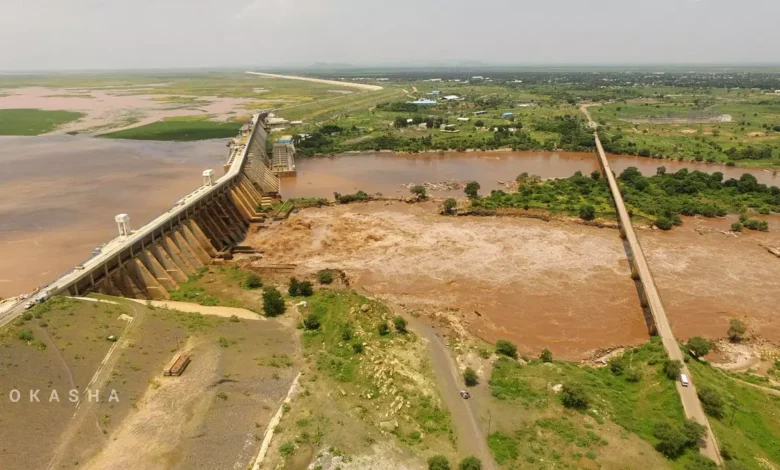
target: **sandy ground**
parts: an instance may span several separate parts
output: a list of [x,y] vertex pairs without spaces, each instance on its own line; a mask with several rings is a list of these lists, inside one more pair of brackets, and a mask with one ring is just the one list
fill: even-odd
[[516,218],[441,217],[434,203],[415,205],[397,203],[374,202],[366,204],[303,210],[283,224],[250,236],[248,243],[265,249],[265,263],[298,263],[301,270],[340,268],[346,271],[353,285],[406,306],[423,310],[433,316],[453,317],[470,332],[490,341],[505,338],[515,341],[522,353],[537,355],[546,346],[559,357],[578,358],[595,349],[615,345],[637,344],[647,339],[647,331],[620,240],[615,231],[568,224]]
[[25,292],[52,280],[89,257],[93,249],[116,236],[115,215],[122,212],[130,214],[132,227],[139,227],[171,207],[176,200],[202,184],[201,173],[206,168],[219,169],[226,159],[227,151],[223,140],[187,143],[122,141],[84,137],[59,136],[55,137],[0,137],[0,164],[3,168],[3,183],[0,187],[0,297],[7,297]]
[[219,306],[205,306],[195,303],[175,301],[150,301],[138,299],[128,299],[135,302],[146,305],[151,305],[154,307],[191,313],[197,313],[205,315],[212,315],[224,317],[230,317],[234,316],[241,319],[263,321],[267,321],[267,318],[249,310],[242,308]]
[[[522,354],[536,355],[547,346],[558,357],[580,359],[597,349],[641,343],[648,335],[623,249],[616,231],[568,223],[516,218],[440,217],[433,203],[411,205],[400,203],[374,202],[363,204],[303,210],[278,226],[251,235],[248,243],[265,249],[264,263],[295,263],[302,272],[330,268],[345,269],[353,285],[439,318],[454,318],[462,328],[492,342],[503,337],[517,342]],[[751,330],[770,340],[780,340],[780,324],[775,307],[780,298],[775,282],[780,276],[780,262],[757,243],[780,244],[777,232],[744,234],[736,238],[712,230],[708,223],[730,226],[727,219],[708,221],[693,219],[671,232],[639,231],[676,335],[683,339],[696,335],[724,337],[730,318],[743,318]]]
[[327,80],[308,77],[275,74],[256,72],[245,72],[248,74],[272,78],[278,78],[294,80],[306,81],[323,84],[333,85],[356,88],[371,91],[377,91],[383,89],[381,86],[350,82],[343,81]]
[[[246,108],[259,100],[252,98],[233,98],[210,96],[198,96],[195,103],[180,103],[161,100],[173,96],[162,94],[157,95],[131,94],[140,92],[138,88],[132,90],[120,89],[105,90],[70,88],[26,87],[28,88],[0,89],[5,96],[0,95],[0,109],[29,108],[48,110],[66,110],[82,112],[87,115],[76,121],[62,126],[51,134],[60,134],[76,131],[81,132],[99,129],[99,133],[141,126],[169,117],[184,116],[213,115],[214,120],[224,121],[232,117],[250,114]],[[130,119],[135,122],[127,124]]]

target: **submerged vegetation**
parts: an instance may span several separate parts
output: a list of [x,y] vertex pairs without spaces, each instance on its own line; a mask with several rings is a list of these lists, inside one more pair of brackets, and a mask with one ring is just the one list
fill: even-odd
[[191,117],[171,118],[145,125],[100,135],[100,137],[121,139],[170,141],[192,141],[234,137],[243,124],[239,122],[219,122],[208,120],[199,116],[195,118]]
[[76,120],[82,117],[84,113],[69,111],[53,111],[37,109],[0,109],[0,135],[33,136],[51,132],[55,130],[62,125]]
[[[767,230],[766,222],[749,218],[746,214],[750,210],[763,214],[780,211],[780,188],[758,183],[754,176],[745,173],[739,180],[732,178],[724,181],[722,173],[716,172],[712,174],[684,169],[674,173],[667,173],[664,167],[659,167],[656,175],[645,177],[635,167],[629,167],[619,175],[618,180],[623,197],[632,217],[651,222],[662,229],[669,229],[682,223],[679,215],[700,215],[706,217],[720,217],[730,213],[742,213],[740,225],[753,230]],[[572,177],[543,181],[524,174],[516,178],[519,185],[518,192],[509,194],[503,191],[494,191],[487,197],[472,200],[472,207],[476,210],[495,210],[503,208],[542,209],[590,220],[597,216],[608,217],[614,212],[607,182],[596,172],[588,177],[577,171]]]

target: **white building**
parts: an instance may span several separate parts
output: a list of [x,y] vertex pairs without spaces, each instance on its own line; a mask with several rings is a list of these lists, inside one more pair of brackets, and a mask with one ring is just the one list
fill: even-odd
[[460,100],[460,97],[456,95],[448,95],[443,97],[443,99],[446,101],[455,101]]

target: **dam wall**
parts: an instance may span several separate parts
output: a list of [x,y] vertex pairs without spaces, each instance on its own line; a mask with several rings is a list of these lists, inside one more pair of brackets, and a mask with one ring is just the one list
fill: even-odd
[[214,181],[204,173],[204,184],[175,203],[173,207],[141,228],[115,238],[97,250],[95,255],[43,289],[49,296],[61,294],[78,296],[93,292],[143,299],[168,299],[170,292],[225,250],[242,243],[251,222],[263,222],[266,216],[257,209],[279,197],[279,179],[270,171],[270,159],[266,151],[268,132],[262,115],[254,115],[251,121],[231,143],[229,157],[223,168],[225,174]]

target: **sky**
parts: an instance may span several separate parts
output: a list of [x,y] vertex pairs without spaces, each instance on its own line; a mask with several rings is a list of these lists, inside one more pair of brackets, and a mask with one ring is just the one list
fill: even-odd
[[0,0],[0,71],[228,67],[254,69],[334,63],[362,66],[401,65],[440,65],[473,62],[500,65],[732,64],[780,64],[780,0],[338,0]]

